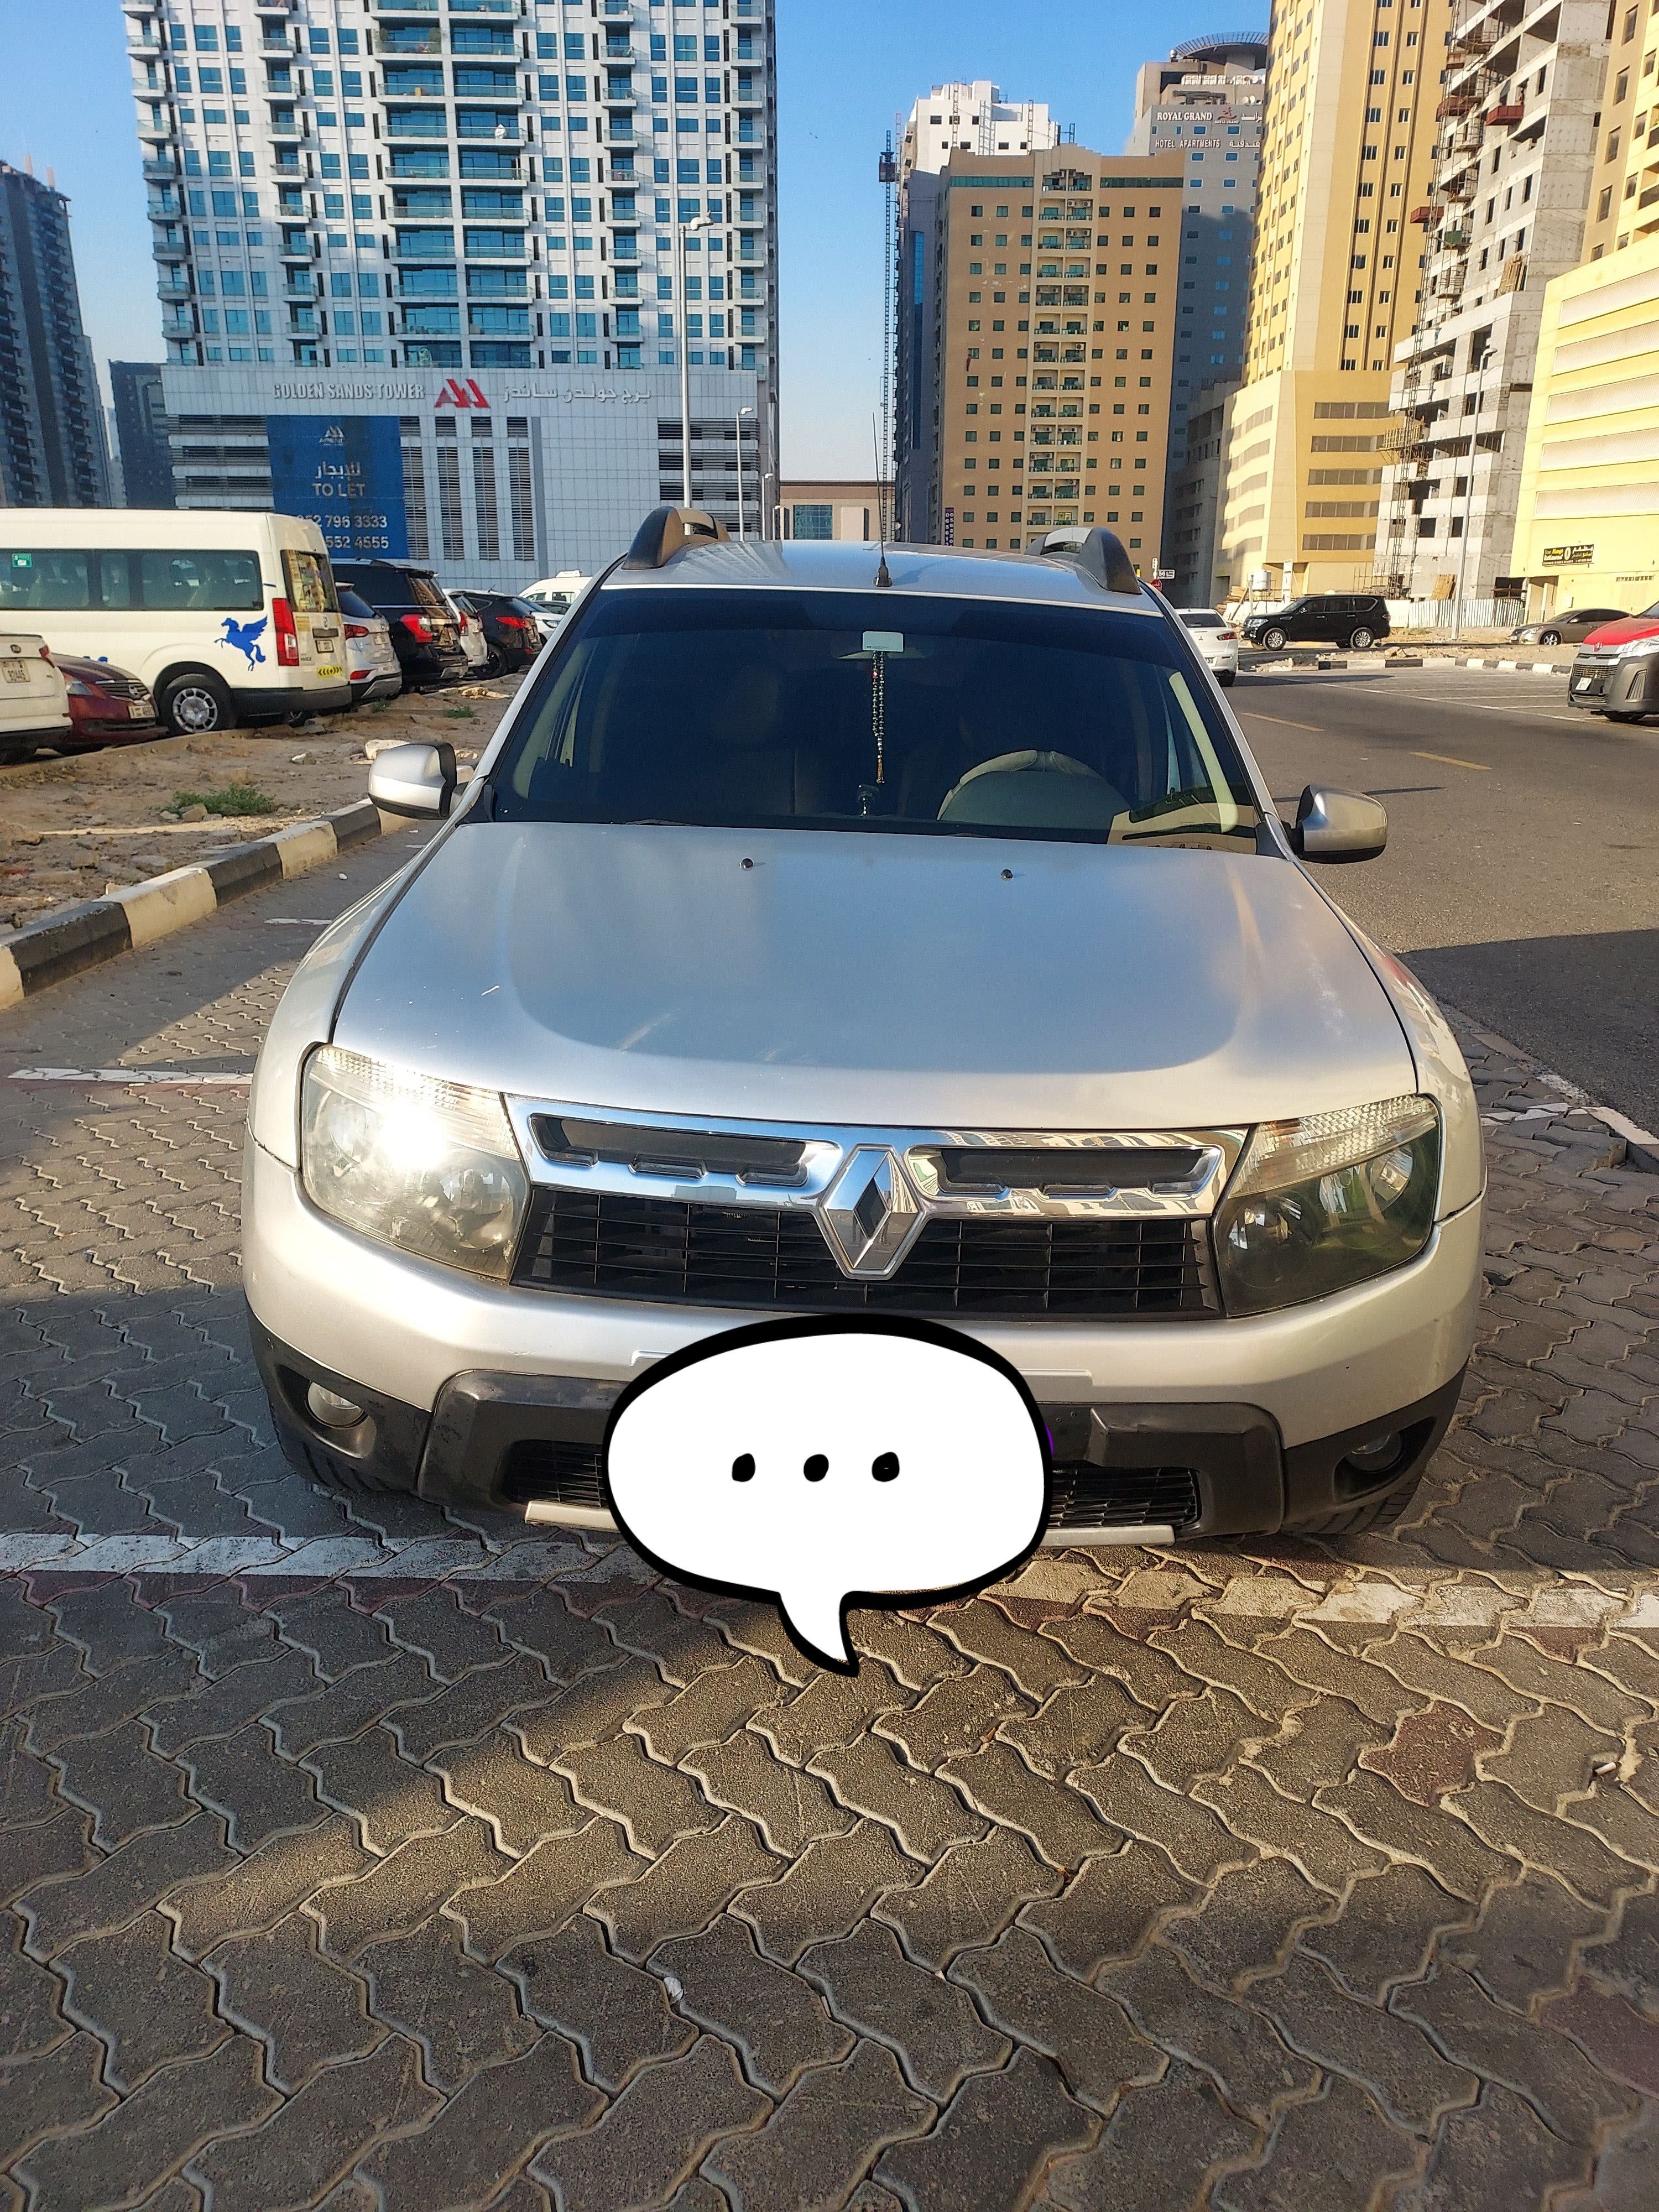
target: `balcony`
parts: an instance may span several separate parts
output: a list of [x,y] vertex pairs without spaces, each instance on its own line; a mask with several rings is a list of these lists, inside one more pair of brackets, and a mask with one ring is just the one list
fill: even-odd
[[287,17],[292,14],[292,0],[254,0],[254,12],[263,17]]
[[156,120],[153,119],[139,124],[137,133],[141,140],[159,143],[165,143],[173,138],[175,127],[170,119]]
[[179,174],[176,161],[170,156],[154,155],[144,158],[142,166],[142,174],[148,182],[173,181]]
[[1486,125],[1493,128],[1511,126],[1521,122],[1524,115],[1524,106],[1520,103],[1510,103],[1493,106],[1486,111],[1484,120]]
[[1451,118],[1462,118],[1473,111],[1477,96],[1472,89],[1449,94],[1440,101],[1436,109],[1437,119],[1443,120]]
[[186,273],[181,270],[164,270],[158,280],[157,295],[161,301],[167,302],[187,301],[191,295],[191,290]]
[[268,56],[282,55],[288,56],[297,51],[286,33],[267,27],[262,33],[259,52]]
[[150,59],[159,57],[163,51],[159,33],[155,29],[147,29],[132,34],[128,40],[128,51],[131,57],[140,59]]
[[1460,229],[1448,228],[1440,233],[1437,243],[1438,251],[1465,252],[1470,243],[1470,234]]

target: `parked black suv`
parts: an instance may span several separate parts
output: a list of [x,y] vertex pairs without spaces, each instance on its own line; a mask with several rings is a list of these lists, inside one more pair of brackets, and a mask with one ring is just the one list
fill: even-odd
[[1304,597],[1273,613],[1250,615],[1238,626],[1248,643],[1274,652],[1292,642],[1334,643],[1347,649],[1363,649],[1387,639],[1391,634],[1385,599],[1375,595],[1329,593]]
[[383,559],[366,562],[335,561],[331,563],[337,583],[349,586],[386,619],[407,690],[463,680],[470,671],[455,611],[428,567],[410,562]]
[[541,651],[544,635],[533,605],[511,596],[470,589],[452,594],[457,605],[472,612],[481,623],[489,654],[481,672],[488,677],[527,668]]

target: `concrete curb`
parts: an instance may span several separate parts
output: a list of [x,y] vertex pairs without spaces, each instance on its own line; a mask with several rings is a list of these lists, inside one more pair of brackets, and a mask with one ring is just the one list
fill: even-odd
[[209,915],[234,899],[307,872],[336,856],[341,850],[404,825],[366,799],[316,821],[299,824],[143,881],[107,897],[85,902],[0,939],[0,1009],[21,1002],[23,999],[133,949],[149,944]]

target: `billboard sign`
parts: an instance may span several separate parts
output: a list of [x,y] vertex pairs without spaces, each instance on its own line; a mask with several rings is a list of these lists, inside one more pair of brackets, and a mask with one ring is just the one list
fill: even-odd
[[399,424],[397,416],[267,416],[274,509],[317,522],[330,553],[362,558],[380,555],[406,558],[408,548]]

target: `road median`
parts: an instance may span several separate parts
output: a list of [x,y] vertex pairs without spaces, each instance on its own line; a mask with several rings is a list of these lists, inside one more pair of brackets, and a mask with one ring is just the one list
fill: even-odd
[[204,919],[233,900],[303,873],[336,857],[341,851],[404,825],[365,799],[313,821],[302,823],[58,911],[0,938],[0,1007],[15,1005],[47,988]]

